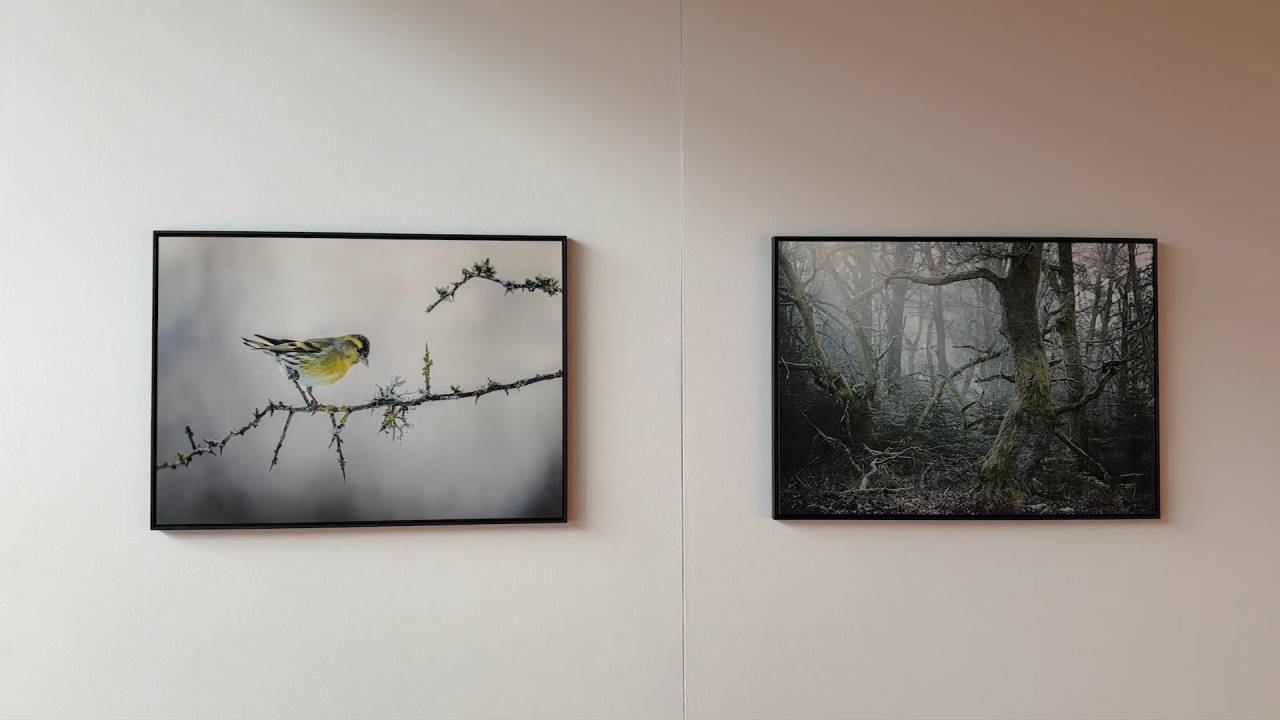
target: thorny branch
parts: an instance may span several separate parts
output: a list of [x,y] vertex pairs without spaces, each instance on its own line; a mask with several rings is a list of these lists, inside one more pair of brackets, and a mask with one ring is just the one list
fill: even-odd
[[[558,370],[504,383],[492,380],[474,389],[466,390],[453,386],[448,393],[433,393],[425,389],[421,392],[410,394],[395,393],[380,395],[367,402],[352,406],[323,404],[290,405],[283,402],[268,400],[264,409],[255,409],[249,422],[218,439],[206,439],[198,443],[192,442],[193,447],[190,453],[178,452],[176,460],[158,464],[155,469],[174,469],[187,466],[197,457],[204,455],[221,455],[227,443],[234,437],[241,436],[258,427],[264,417],[272,416],[277,412],[289,413],[273,458],[274,467],[292,415],[300,413],[314,414],[324,413],[334,420],[333,444],[341,448],[341,433],[350,414],[363,411],[375,411],[392,412],[402,419],[409,409],[418,407],[427,403],[471,398],[478,402],[479,398],[495,392],[509,393],[533,384],[563,377],[563,370]],[[345,460],[339,452],[341,466],[345,472]],[[385,423],[380,432],[389,431]]]
[[495,283],[503,287],[508,295],[516,291],[533,292],[542,292],[552,297],[563,292],[559,280],[541,275],[521,281],[515,281],[499,278],[488,257],[470,267],[461,269],[462,277],[448,285],[435,288],[438,298],[425,308],[428,314],[444,301],[452,302],[458,290],[472,279],[480,279]]

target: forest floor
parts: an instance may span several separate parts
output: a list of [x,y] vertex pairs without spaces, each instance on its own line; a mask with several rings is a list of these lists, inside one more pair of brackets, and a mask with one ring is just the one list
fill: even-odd
[[861,474],[850,469],[848,464],[831,459],[824,463],[802,469],[780,483],[779,500],[783,514],[806,514],[878,516],[922,515],[926,516],[1007,514],[1055,516],[1070,515],[1148,515],[1155,509],[1154,497],[1148,492],[1137,491],[1133,483],[1118,483],[1110,488],[1092,477],[1076,471],[1069,461],[1047,459],[1033,482],[1032,491],[1019,500],[1017,508],[994,509],[982,497],[982,486],[976,472],[978,457],[964,458],[931,456],[910,458],[878,469],[866,489],[859,489]]

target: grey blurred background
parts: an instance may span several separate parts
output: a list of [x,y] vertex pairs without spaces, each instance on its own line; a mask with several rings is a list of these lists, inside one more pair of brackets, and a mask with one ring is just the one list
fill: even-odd
[[[428,315],[423,309],[436,297],[435,288],[460,278],[462,268],[489,257],[501,278],[520,280],[540,273],[563,281],[558,242],[319,238],[161,237],[159,253],[157,379],[157,455],[161,462],[190,447],[182,429],[189,424],[198,439],[221,436],[245,423],[269,398],[297,404],[297,393],[269,356],[242,346],[240,338],[255,333],[294,340],[357,333],[370,338],[370,367],[357,364],[336,384],[314,389],[320,402],[352,405],[366,401],[397,374],[407,381],[402,390],[416,392],[421,386],[423,343],[429,340],[434,363],[431,385],[437,393],[454,384],[468,390],[492,380],[506,382],[562,368],[561,297],[524,293],[506,294],[493,282],[474,280]],[[556,517],[561,510],[562,380],[549,380],[507,395],[496,393],[479,399],[427,403],[409,414],[411,426],[400,443],[378,432],[381,414],[353,413],[344,432],[347,477],[344,483],[329,443],[330,425],[326,416],[295,415],[276,468],[267,472],[284,416],[265,419],[260,427],[230,442],[223,456],[198,458],[186,468],[157,471],[156,522],[176,524]]]

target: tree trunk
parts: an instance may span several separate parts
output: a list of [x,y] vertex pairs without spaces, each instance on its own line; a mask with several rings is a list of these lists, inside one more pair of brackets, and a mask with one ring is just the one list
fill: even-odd
[[[1069,384],[1068,399],[1073,404],[1081,400],[1086,393],[1085,378],[1077,319],[1075,267],[1073,253],[1073,243],[1059,241],[1057,251],[1060,270],[1058,288],[1061,307],[1056,324],[1057,332],[1063,343],[1063,350]],[[1070,440],[1087,454],[1089,448],[1089,430],[1087,414],[1082,409],[1072,413]]]
[[[887,352],[884,361],[885,379],[890,388],[899,387],[902,373],[902,355],[905,301],[909,288],[908,283],[894,283],[891,292],[891,299],[887,314],[889,340]],[[893,260],[895,269],[905,268],[910,258],[911,242],[894,242],[893,247]]]
[[[1138,377],[1136,369],[1140,364],[1131,360],[1121,368],[1126,380],[1126,396],[1124,406],[1125,430],[1128,436],[1126,442],[1130,471],[1134,470],[1141,466],[1142,442],[1138,428],[1139,411],[1137,397],[1140,390],[1134,387]],[[1129,358],[1136,350],[1138,338],[1130,338],[1128,333],[1133,332],[1142,322],[1144,313],[1141,288],[1139,282],[1136,264],[1136,252],[1134,243],[1127,243],[1127,280],[1131,298],[1129,308],[1130,317],[1124,343],[1127,347],[1123,350],[1123,356]]]
[[[876,291],[876,282],[866,269],[847,268],[839,266],[834,255],[823,260],[829,276],[845,300],[844,314],[849,326],[856,338],[861,352],[861,368],[865,378],[865,395],[870,405],[875,404],[879,381],[879,360],[868,328],[872,327],[871,301]],[[857,265],[869,264],[869,248],[864,244],[860,244],[855,251],[858,256]],[[852,282],[841,273],[847,269],[852,277]]]
[[1003,326],[1001,331],[1008,342],[1014,358],[1014,397],[991,448],[981,464],[981,475],[989,484],[988,492],[997,508],[1011,508],[1028,488],[1032,476],[1049,451],[1056,422],[1050,394],[1050,372],[1041,337],[1037,299],[1041,271],[1043,242],[1025,242],[1012,245],[1007,275],[1002,285]]
[[[878,386],[880,380],[879,357],[868,335],[870,329],[875,327],[874,320],[873,303],[869,301],[858,305],[859,328],[867,339],[865,343],[860,340],[863,346],[864,362],[872,369],[874,385]],[[872,261],[872,245],[868,243],[855,243],[854,248],[857,271],[857,290],[861,292],[880,283]]]
[[[934,286],[932,309],[933,323],[936,335],[935,348],[937,359],[937,373],[944,377],[948,377],[950,373],[946,351],[946,328],[945,311],[943,295],[943,286]],[[933,259],[933,250],[927,250],[928,266],[930,270],[936,270],[936,265]],[[937,247],[941,252],[941,246]]]
[[889,277],[934,286],[976,279],[988,280],[999,290],[1003,320],[1001,330],[1014,357],[1014,395],[993,444],[981,464],[980,474],[987,483],[985,491],[995,509],[1012,509],[1021,495],[1027,490],[1033,475],[1049,451],[1057,423],[1050,392],[1050,370],[1042,341],[1038,304],[1038,293],[1042,264],[1043,242],[1017,242],[1010,247],[1007,274],[1002,278],[989,269],[981,267],[939,275],[918,275],[899,270]]
[[854,388],[842,372],[828,359],[816,330],[813,309],[804,286],[789,256],[785,251],[779,253],[779,264],[800,317],[806,348],[812,360],[805,369],[818,387],[827,392],[843,409],[843,429],[850,440],[866,441],[874,432],[869,404],[865,395]]
[[922,335],[925,324],[923,320],[917,316],[916,319],[916,330],[914,335],[906,339],[907,348],[906,359],[907,364],[906,373],[909,377],[915,375],[916,371],[916,360],[920,344],[920,339]]

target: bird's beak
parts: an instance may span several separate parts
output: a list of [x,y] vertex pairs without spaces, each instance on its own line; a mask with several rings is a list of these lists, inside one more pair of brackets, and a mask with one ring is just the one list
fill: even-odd
[[370,365],[369,364],[367,356],[362,356],[361,358],[361,362],[366,366]]

